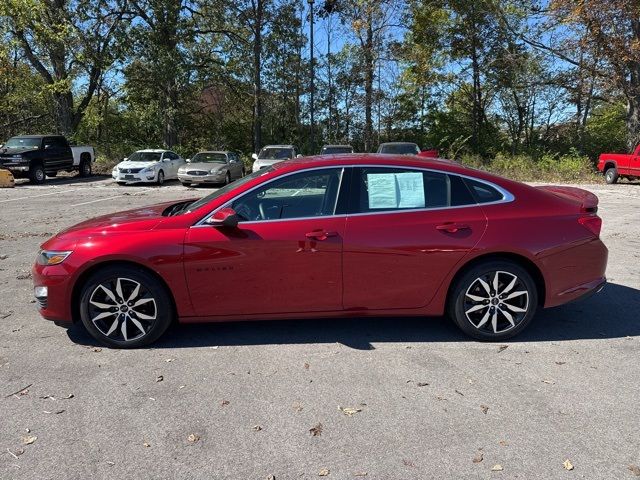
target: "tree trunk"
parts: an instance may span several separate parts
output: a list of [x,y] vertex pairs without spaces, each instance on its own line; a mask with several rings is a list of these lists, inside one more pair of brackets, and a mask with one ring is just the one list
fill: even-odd
[[54,112],[55,132],[61,135],[70,136],[74,131],[74,114],[73,97],[71,92],[62,92],[58,93],[54,93],[53,97],[54,103]]
[[254,34],[253,53],[253,95],[254,99],[253,130],[253,150],[257,153],[262,146],[262,92],[261,71],[262,63],[261,59],[262,53],[262,38],[263,16],[263,0],[257,0],[255,10]]
[[368,152],[372,151],[373,143],[372,109],[373,97],[374,65],[373,38],[372,19],[370,14],[368,21],[366,39],[364,48],[365,72],[365,117],[364,140],[364,151]]
[[636,147],[640,142],[640,95],[629,97],[627,97],[626,127],[627,129],[627,146],[629,151],[633,152]]

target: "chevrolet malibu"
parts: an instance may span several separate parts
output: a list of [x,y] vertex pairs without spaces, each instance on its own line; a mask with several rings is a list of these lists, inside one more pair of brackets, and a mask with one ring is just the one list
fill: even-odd
[[208,322],[245,320],[385,316],[438,316],[446,313],[463,332],[478,340],[503,340],[521,332],[532,320],[538,308],[561,305],[598,291],[604,286],[607,249],[599,238],[601,220],[597,214],[598,198],[585,190],[567,187],[532,187],[446,161],[382,155],[346,155],[334,158],[312,157],[282,162],[253,173],[198,200],[171,202],[108,215],[79,223],[43,243],[33,270],[35,294],[42,317],[64,325],[79,322],[101,343],[115,347],[136,347],[156,341],[172,322]]

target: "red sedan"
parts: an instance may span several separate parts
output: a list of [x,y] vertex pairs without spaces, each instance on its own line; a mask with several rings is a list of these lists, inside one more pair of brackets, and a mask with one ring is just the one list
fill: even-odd
[[479,340],[502,340],[518,334],[531,322],[538,307],[555,307],[600,290],[604,286],[607,250],[599,238],[601,220],[597,215],[598,197],[584,190],[566,187],[532,187],[446,161],[403,156],[364,155],[296,159],[276,164],[232,183],[199,200],[167,203],[95,218],[65,230],[43,244],[32,273],[41,316],[59,323],[80,321],[99,342],[119,348],[145,345],[158,339],[173,321],[192,322],[363,316],[438,316],[447,313],[464,332]]

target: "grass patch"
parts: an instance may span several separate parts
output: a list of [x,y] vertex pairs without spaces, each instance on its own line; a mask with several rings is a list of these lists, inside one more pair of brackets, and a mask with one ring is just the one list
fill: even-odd
[[546,154],[538,159],[528,155],[509,155],[500,153],[494,159],[484,159],[477,156],[468,155],[462,156],[460,160],[462,164],[494,173],[518,181],[541,182],[586,183],[592,183],[601,181],[592,161],[588,157],[573,153],[565,155],[556,155]]

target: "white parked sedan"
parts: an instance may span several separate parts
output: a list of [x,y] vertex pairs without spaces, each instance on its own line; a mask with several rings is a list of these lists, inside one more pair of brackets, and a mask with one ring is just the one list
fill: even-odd
[[112,174],[112,178],[120,184],[145,183],[156,183],[161,186],[166,179],[178,179],[178,169],[186,162],[179,155],[171,151],[159,149],[146,149],[137,151],[114,167]]

